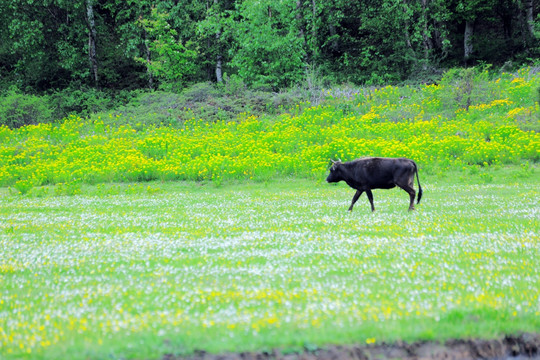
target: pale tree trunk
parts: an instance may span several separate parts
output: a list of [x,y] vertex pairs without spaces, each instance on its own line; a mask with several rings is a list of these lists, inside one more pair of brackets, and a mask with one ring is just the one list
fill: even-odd
[[152,72],[150,70],[151,55],[150,48],[149,49],[147,34],[146,30],[144,30],[144,38],[145,52],[147,65],[148,85],[150,89],[154,89],[154,80]]
[[520,15],[520,20],[522,23],[521,28],[522,26],[523,42],[524,46],[528,52],[535,42],[536,38],[534,30],[534,0],[522,0],[523,11],[519,13],[524,15]]
[[[222,82],[223,81],[222,70],[222,55],[220,54],[218,54],[216,58],[216,79],[218,83]],[[217,38],[217,35],[216,36]]]
[[89,32],[89,40],[88,51],[91,70],[91,74],[96,87],[98,87],[98,67],[96,51],[96,42],[97,34],[95,24],[94,12],[93,5],[93,0],[87,0],[86,3],[87,17]]
[[474,21],[470,20],[466,21],[464,36],[464,59],[466,66],[471,58],[471,57],[473,53],[473,44],[472,39],[474,32]]
[[[216,46],[218,49],[218,53],[216,56],[216,79],[219,84],[223,81],[222,70],[222,60],[221,47],[219,46],[220,42],[221,34],[221,30],[219,27],[215,35],[216,39]],[[214,6],[218,6],[218,0],[214,0]]]
[[[409,28],[410,23],[409,23],[408,19],[405,18],[405,22],[404,33],[406,43],[408,48],[414,53],[415,53],[410,39]],[[407,11],[409,6],[407,0],[403,0],[404,5],[403,10],[404,14],[406,15],[408,11]]]

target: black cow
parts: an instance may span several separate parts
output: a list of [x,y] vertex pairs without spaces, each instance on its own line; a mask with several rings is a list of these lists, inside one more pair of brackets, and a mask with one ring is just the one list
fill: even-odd
[[419,203],[422,196],[422,190],[418,176],[418,169],[416,163],[412,160],[404,158],[362,158],[348,162],[334,161],[326,181],[330,183],[335,183],[343,180],[351,187],[357,190],[353,197],[352,202],[348,210],[352,211],[354,205],[363,192],[366,192],[371,205],[372,211],[375,211],[373,199],[372,189],[390,189],[396,186],[400,187],[408,193],[410,197],[410,201],[409,210],[414,210],[414,200],[416,193],[413,187],[415,173],[417,180],[419,189],[417,203]]

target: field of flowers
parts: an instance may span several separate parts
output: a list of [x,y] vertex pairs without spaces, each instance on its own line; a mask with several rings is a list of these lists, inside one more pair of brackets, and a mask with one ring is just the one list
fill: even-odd
[[[486,72],[480,72],[472,86],[474,91],[464,92],[462,84],[449,77],[439,84],[416,87],[401,86],[359,90],[344,97],[339,91],[328,91],[324,105],[312,106],[304,104],[279,117],[269,118],[245,115],[234,121],[207,122],[202,119],[192,119],[177,127],[157,127],[134,121],[128,125],[114,126],[114,120],[122,118],[122,114],[111,114],[108,119],[99,118],[87,119],[72,117],[55,124],[44,124],[16,129],[0,128],[0,186],[13,186],[22,193],[36,185],[81,183],[126,182],[156,180],[209,180],[219,184],[228,179],[248,179],[263,180],[291,175],[306,178],[324,177],[330,158],[348,160],[363,156],[409,157],[417,161],[424,170],[445,169],[467,165],[515,164],[540,161],[539,106],[537,102],[540,74],[537,69],[525,68],[514,74],[505,74],[489,80]],[[470,104],[462,106],[464,96]]]
[[521,331],[540,332],[540,181],[534,177],[503,182],[501,175],[491,184],[473,184],[479,177],[469,176],[469,184],[454,185],[437,180],[437,176],[421,174],[426,197],[414,213],[407,212],[407,196],[402,190],[374,191],[378,211],[372,215],[365,196],[352,214],[346,211],[353,192],[345,185],[334,186],[309,180],[301,180],[221,186],[197,186],[192,183],[153,183],[149,185],[110,185],[82,186],[82,194],[71,196],[17,196],[0,190],[0,359],[158,359],[164,354],[183,354],[198,349],[221,352],[279,347],[287,351],[333,343],[378,343],[382,341],[478,337],[490,337]]
[[[185,354],[197,349],[219,352],[279,347],[287,351],[333,343],[378,343],[382,341],[482,337],[525,331],[540,333],[540,180],[535,174],[540,156],[538,89],[540,85],[539,69],[527,69],[494,77],[478,71],[472,85],[450,72],[439,85],[327,91],[323,105],[301,104],[279,117],[256,117],[246,114],[233,121],[208,122],[197,118],[175,126],[150,126],[135,118],[126,125],[122,114],[86,119],[71,117],[55,123],[12,129],[0,126],[0,359],[159,359],[165,354]],[[416,212],[407,212],[407,196],[402,190],[374,192],[377,213],[370,212],[364,196],[351,214],[346,211],[354,192],[343,184],[333,186],[323,183],[331,158],[346,160],[368,155],[411,157],[419,163],[424,197]]]

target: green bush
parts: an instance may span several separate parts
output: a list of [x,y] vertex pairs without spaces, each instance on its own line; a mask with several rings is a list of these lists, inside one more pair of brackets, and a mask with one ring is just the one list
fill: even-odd
[[188,101],[195,102],[201,102],[209,100],[211,98],[220,97],[220,93],[212,83],[208,82],[201,83],[195,84],[185,89],[182,94]]
[[274,114],[294,111],[298,111],[297,104],[302,104],[309,100],[309,92],[302,91],[298,88],[280,92],[271,92],[257,91],[246,88],[241,82],[235,83],[231,81],[224,84],[214,84],[207,82],[195,84],[178,93],[163,91],[139,92],[125,105],[116,107],[112,114],[106,111],[96,114],[108,125],[120,125],[128,123],[136,128],[147,125],[182,127],[185,121],[193,119],[202,119],[208,122],[212,122],[220,120],[233,120],[240,116]]
[[171,92],[159,91],[153,91],[151,92],[139,92],[132,98],[130,102],[122,106],[116,107],[110,114],[107,110],[97,114],[106,124],[113,125],[118,125],[129,124],[139,129],[142,125],[167,125],[174,126],[178,124],[180,119],[188,112],[184,98],[180,95]]
[[53,121],[53,112],[48,104],[48,98],[34,95],[24,94],[15,89],[11,89],[4,95],[0,99],[0,125],[5,125],[11,128],[16,128],[28,125]]
[[30,178],[28,179],[24,179],[16,181],[17,182],[13,185],[18,192],[18,194],[23,195],[27,194],[34,186],[36,182],[34,178]]
[[105,112],[117,107],[125,104],[139,93],[137,92],[122,91],[112,92],[104,91],[89,87],[83,87],[71,88],[56,91],[50,95],[50,102],[51,106],[54,110],[54,115],[55,119],[60,119],[68,116],[74,114],[82,116],[89,116],[94,113]]

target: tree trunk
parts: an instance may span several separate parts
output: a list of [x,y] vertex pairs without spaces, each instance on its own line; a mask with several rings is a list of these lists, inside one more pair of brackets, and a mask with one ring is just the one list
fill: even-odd
[[446,59],[448,56],[449,44],[450,42],[447,37],[447,32],[445,27],[444,22],[439,21],[435,20],[434,27],[434,48],[441,50],[439,56],[440,60]]
[[339,43],[338,41],[336,29],[334,25],[333,24],[329,24],[329,31],[331,40],[330,44],[330,48],[334,53],[338,53],[339,51]]
[[520,9],[519,14],[519,19],[521,27],[522,33],[523,45],[528,54],[530,49],[534,45],[536,38],[534,30],[534,0],[522,0],[521,5],[522,9]]
[[98,87],[98,67],[96,51],[96,42],[97,34],[95,24],[94,12],[93,7],[93,0],[87,0],[86,3],[87,16],[87,20],[89,32],[89,43],[88,50],[91,72],[95,86]]
[[[216,39],[216,48],[218,49],[218,53],[216,56],[216,79],[218,83],[219,83],[223,82],[222,69],[222,57],[220,43],[221,34],[221,30],[219,27],[215,35]],[[218,0],[214,0],[214,6],[218,6]]]
[[473,53],[473,44],[472,39],[474,32],[474,21],[470,20],[467,20],[465,25],[464,40],[464,59],[465,65],[468,65],[470,61],[471,57]]
[[298,28],[298,37],[303,40],[304,54],[304,61],[309,64],[309,59],[308,46],[306,36],[306,32],[305,23],[303,15],[303,9],[302,0],[297,0],[296,3],[296,20]]
[[534,27],[534,15],[533,17],[534,9],[534,0],[525,0],[524,2],[526,19],[526,23],[530,38],[533,39],[535,38]]
[[422,34],[424,50],[424,62],[422,66],[423,70],[427,70],[427,65],[429,61],[430,52],[433,48],[433,44],[430,36],[428,28],[427,9],[428,5],[427,0],[422,0],[422,21],[423,23]]
[[145,29],[144,32],[144,38],[145,52],[147,65],[148,85],[150,89],[154,89],[154,80],[152,72],[150,70],[151,54],[150,49],[148,44],[147,33]]
[[[219,83],[223,82],[222,69],[222,55],[220,54],[218,54],[216,58],[216,79],[218,83]],[[216,36],[217,38],[217,35]]]
[[312,32],[313,44],[316,44],[317,42],[317,20],[316,22],[317,16],[317,11],[316,0],[312,0],[312,17],[313,15],[312,22]]
[[408,13],[409,11],[409,5],[408,0],[403,0],[403,7],[402,7],[404,23],[403,26],[403,34],[405,41],[406,45],[412,56],[414,60],[415,66],[418,62],[418,57],[416,52],[412,44],[410,34],[409,32],[410,24]]
[[296,3],[296,17],[297,25],[299,30],[299,34],[298,36],[305,39],[304,34],[303,13],[303,11],[302,0],[297,0]]
[[403,0],[404,5],[403,10],[405,16],[404,19],[405,26],[404,27],[404,34],[406,43],[408,48],[414,53],[414,50],[410,39],[409,28],[410,23],[409,22],[407,17],[408,9],[409,4],[408,6],[407,0]]

